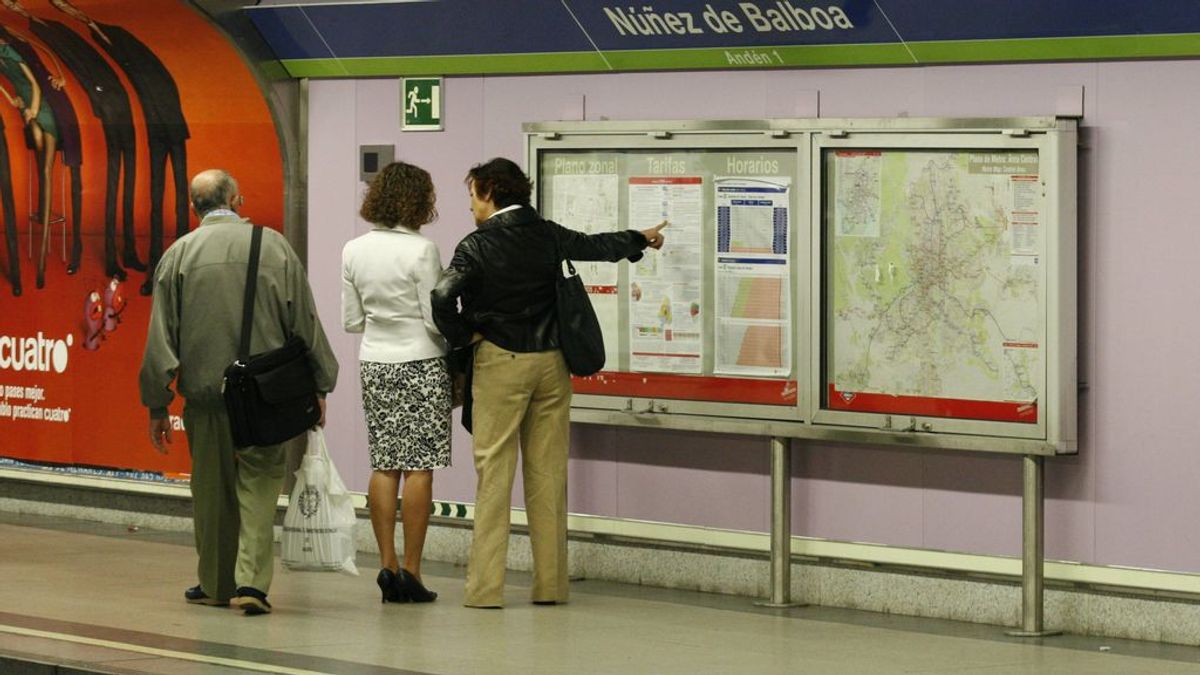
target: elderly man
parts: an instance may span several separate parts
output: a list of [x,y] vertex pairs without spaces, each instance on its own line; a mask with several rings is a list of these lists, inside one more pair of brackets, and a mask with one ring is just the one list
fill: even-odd
[[[189,603],[219,606],[233,604],[251,615],[268,613],[272,608],[266,597],[273,575],[273,520],[285,473],[285,454],[282,445],[235,449],[221,392],[223,371],[237,356],[242,320],[242,306],[253,226],[236,212],[243,201],[234,178],[222,170],[207,170],[194,177],[190,189],[191,206],[201,220],[199,227],[173,244],[164,254],[155,273],[152,309],[140,377],[141,399],[150,412],[149,433],[155,449],[164,454],[172,439],[167,409],[174,396],[171,381],[186,401],[183,417],[192,459],[191,491],[193,496],[199,584],[184,593]],[[310,348],[310,357],[321,402],[320,424],[324,425],[324,394],[334,389],[338,367],[320,323],[303,266],[283,236],[267,228],[262,239],[250,353],[259,353],[281,346],[290,334],[302,337]]]

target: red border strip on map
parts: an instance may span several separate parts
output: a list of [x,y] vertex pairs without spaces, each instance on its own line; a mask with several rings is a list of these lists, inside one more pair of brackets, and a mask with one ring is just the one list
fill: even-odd
[[797,381],[666,374],[656,373],[629,373],[604,371],[588,377],[572,377],[574,393],[619,396],[630,396],[654,398],[793,406],[797,405]]
[[829,383],[828,409],[846,411],[912,415],[934,417],[1027,423],[1036,423],[1038,419],[1038,403],[1001,402],[912,396],[899,396],[884,394],[839,391],[833,383]]

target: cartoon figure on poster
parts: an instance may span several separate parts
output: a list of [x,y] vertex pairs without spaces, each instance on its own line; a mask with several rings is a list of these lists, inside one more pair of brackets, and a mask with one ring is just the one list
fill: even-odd
[[126,301],[121,286],[121,281],[114,277],[106,287],[104,294],[105,312],[104,316],[105,320],[104,328],[106,332],[114,332],[121,322],[121,316],[126,307]]
[[84,303],[83,319],[84,349],[91,351],[98,350],[105,337],[104,327],[105,323],[105,307],[100,292],[92,291],[88,295]]

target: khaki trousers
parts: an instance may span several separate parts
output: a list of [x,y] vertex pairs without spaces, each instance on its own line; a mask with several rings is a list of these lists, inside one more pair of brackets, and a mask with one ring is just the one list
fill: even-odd
[[192,457],[191,491],[193,499],[195,545],[199,557],[198,578],[203,592],[223,602],[234,596],[237,587],[250,586],[267,594],[273,577],[274,561],[274,521],[285,470],[285,453],[283,445],[237,449],[233,446],[228,417],[223,407],[187,404],[184,410],[184,421]]
[[529,353],[510,352],[484,340],[476,349],[473,374],[474,458],[478,479],[473,538],[470,552],[465,597],[467,606],[502,606],[504,580],[510,524],[511,492],[519,450],[522,456],[525,501],[533,556],[533,602],[567,602],[568,596],[566,529],[566,488],[571,388],[569,373],[559,350]]

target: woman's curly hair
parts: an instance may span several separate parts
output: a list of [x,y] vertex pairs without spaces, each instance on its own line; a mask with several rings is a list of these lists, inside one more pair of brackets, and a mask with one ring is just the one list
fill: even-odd
[[394,162],[385,166],[370,183],[359,214],[368,222],[385,227],[401,225],[415,230],[437,218],[437,213],[434,202],[434,187],[429,173],[419,167],[402,162]]

